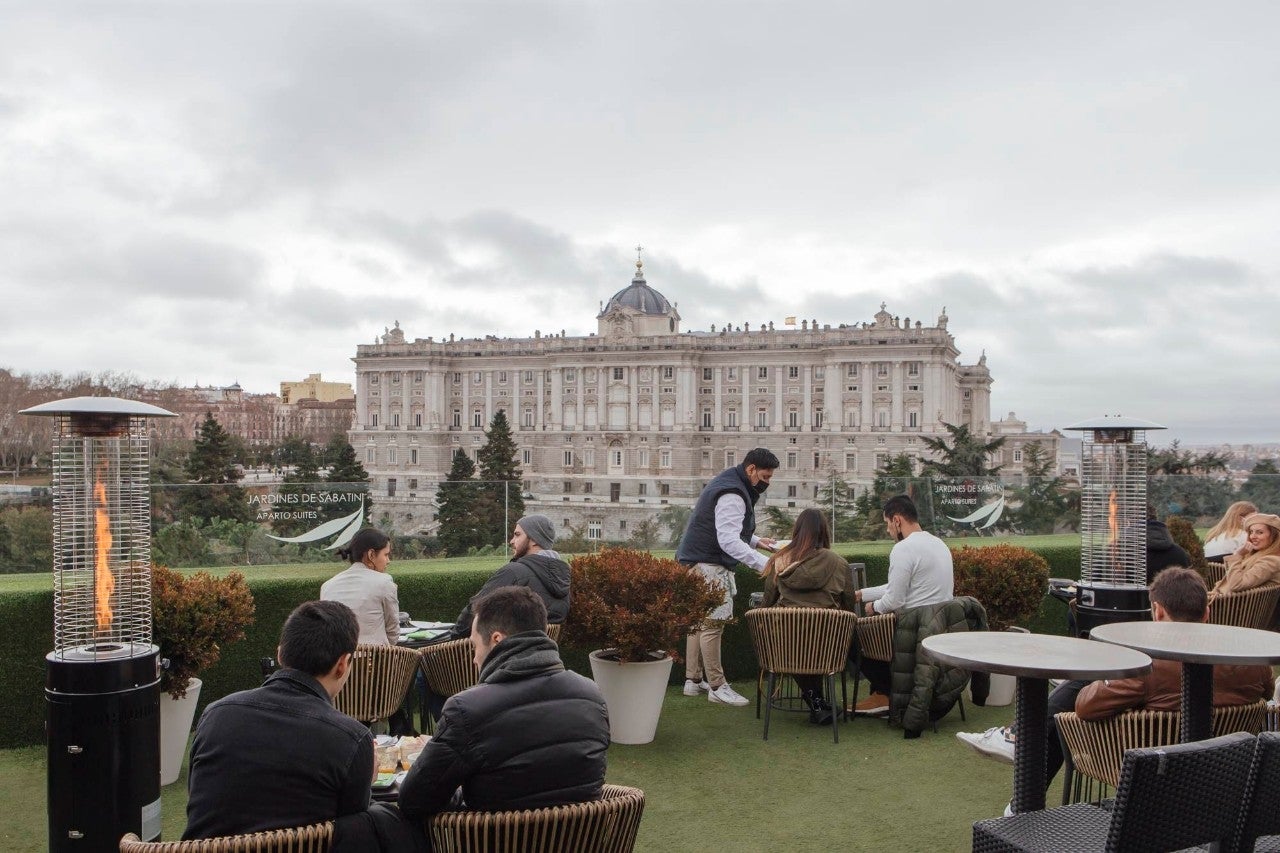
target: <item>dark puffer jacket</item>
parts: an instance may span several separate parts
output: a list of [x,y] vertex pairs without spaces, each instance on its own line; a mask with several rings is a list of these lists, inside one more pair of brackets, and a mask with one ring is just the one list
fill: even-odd
[[481,670],[479,684],[448,699],[435,734],[402,783],[398,803],[402,814],[418,821],[446,809],[460,785],[466,808],[486,811],[531,809],[594,800],[600,797],[606,769],[606,754],[610,741],[607,709],[595,682],[563,668],[556,644],[539,630],[510,635],[492,649]]
[[[959,668],[934,662],[918,652],[920,644],[926,637],[955,631],[988,630],[986,610],[975,598],[964,596],[939,604],[907,609],[898,613],[894,636],[894,655],[891,668],[890,722],[916,734],[951,710],[970,680],[970,672]],[[973,673],[974,702],[981,704],[986,700],[988,679],[985,673]]]
[[473,619],[472,603],[492,590],[507,586],[522,586],[530,588],[542,598],[548,613],[548,624],[564,623],[570,610],[570,568],[554,551],[544,550],[538,553],[526,554],[499,568],[470,600],[460,613],[455,625],[450,629],[449,639],[469,638]]

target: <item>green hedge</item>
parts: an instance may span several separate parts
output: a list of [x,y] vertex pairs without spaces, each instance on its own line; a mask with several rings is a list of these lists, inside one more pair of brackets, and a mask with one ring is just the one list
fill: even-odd
[[[52,591],[0,591],[0,623],[5,626],[0,642],[3,665],[0,669],[0,748],[11,748],[44,742],[44,657],[52,648]],[[201,707],[227,694],[257,685],[261,681],[259,658],[274,655],[280,626],[297,603],[319,597],[320,578],[254,578],[250,569],[249,584],[255,598],[256,620],[247,630],[245,639],[224,649],[220,663],[202,674]],[[452,571],[406,572],[395,575],[402,609],[419,618],[451,620],[491,574],[492,569],[466,569]],[[750,593],[762,590],[762,581],[755,572],[741,568],[737,573],[736,620],[725,629],[723,661],[727,676],[740,683],[741,693],[757,673],[757,666],[743,615],[748,608]],[[1079,547],[1034,548],[1050,562],[1051,576],[1079,577]],[[1029,626],[1033,632],[1057,634],[1065,630],[1065,605],[1047,597]],[[846,559],[866,563],[869,584],[883,584],[887,578],[888,555],[847,553]],[[588,649],[565,648],[562,653],[567,667],[590,676]],[[678,682],[685,677],[682,664],[674,666],[671,681]]]

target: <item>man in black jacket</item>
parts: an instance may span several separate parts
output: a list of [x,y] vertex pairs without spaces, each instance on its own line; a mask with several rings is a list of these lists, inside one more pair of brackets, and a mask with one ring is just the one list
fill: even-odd
[[474,602],[494,589],[507,586],[521,586],[530,588],[542,599],[547,611],[547,621],[552,624],[564,623],[569,611],[570,601],[570,578],[569,567],[552,548],[556,537],[551,520],[546,515],[532,514],[519,519],[515,525],[510,543],[514,551],[512,560],[496,571],[461,612],[456,623],[444,639],[461,639],[471,635]]
[[286,619],[276,654],[283,668],[272,674],[261,687],[235,693],[208,705],[199,723],[191,750],[187,826],[182,839],[203,839],[335,821],[333,853],[427,850],[427,842],[420,828],[403,820],[395,809],[369,800],[374,768],[374,743],[367,727],[334,709],[332,701],[348,680],[359,631],[355,613],[338,601],[318,601],[301,604]]
[[[610,742],[607,708],[593,681],[564,669],[556,644],[546,636],[547,613],[540,597],[526,587],[501,587],[473,601],[472,637],[480,683],[448,699],[435,734],[400,786],[398,805],[409,820],[421,821],[454,805],[485,811],[532,809],[599,799],[604,781],[607,749]],[[454,802],[460,787],[461,803]]]

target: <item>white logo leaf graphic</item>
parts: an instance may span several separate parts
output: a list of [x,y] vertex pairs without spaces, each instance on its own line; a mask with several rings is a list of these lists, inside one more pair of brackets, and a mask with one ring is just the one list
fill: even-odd
[[[326,550],[336,550],[346,544],[352,539],[363,523],[363,517],[362,512],[355,516],[348,527],[334,541]],[[363,503],[361,508],[363,511]]]
[[1002,496],[992,503],[983,506],[969,515],[962,518],[946,517],[957,523],[976,523],[980,521],[987,521],[978,529],[985,529],[998,521],[1002,514],[1005,502]]
[[[364,503],[362,498],[361,505],[354,513],[342,518],[326,522],[311,530],[294,537],[279,537],[267,533],[268,537],[284,543],[294,544],[314,542],[333,534],[354,523],[358,524],[363,517]],[[341,544],[349,540],[351,536],[347,536]],[[353,530],[350,535],[355,535]]]

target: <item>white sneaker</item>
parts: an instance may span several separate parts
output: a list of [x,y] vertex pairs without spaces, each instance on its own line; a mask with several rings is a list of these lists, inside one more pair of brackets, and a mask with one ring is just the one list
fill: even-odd
[[710,686],[708,682],[704,680],[698,682],[688,679],[684,682],[683,693],[686,696],[697,696],[710,690]]
[[981,733],[970,733],[958,732],[956,737],[979,753],[1010,765],[1014,764],[1014,737],[1009,727],[993,727]]
[[711,703],[725,704],[736,706],[745,706],[749,704],[749,700],[736,692],[727,681],[717,688],[709,689],[708,694],[708,698]]

